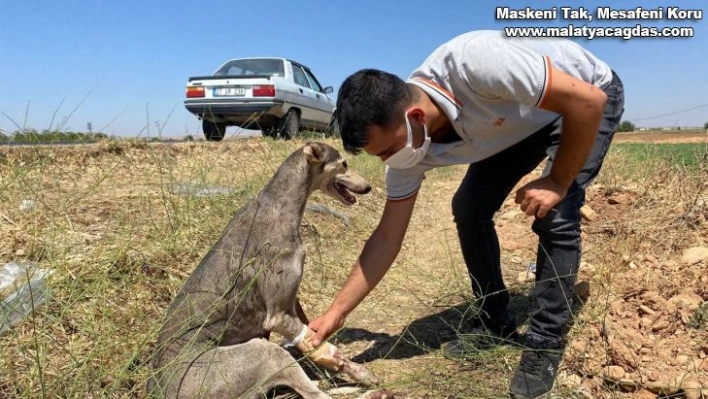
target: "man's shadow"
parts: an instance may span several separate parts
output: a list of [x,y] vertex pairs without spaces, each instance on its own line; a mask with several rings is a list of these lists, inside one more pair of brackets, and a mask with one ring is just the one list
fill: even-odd
[[[471,301],[467,301],[415,320],[406,326],[400,334],[394,335],[383,333],[375,333],[359,328],[345,328],[336,333],[334,344],[345,344],[358,341],[374,341],[373,345],[363,352],[351,358],[354,362],[365,363],[378,359],[392,359],[397,360],[411,358],[439,350],[446,343],[457,338],[459,334],[463,334],[472,328],[474,319],[478,314],[477,306]],[[536,305],[535,298],[527,294],[516,294],[512,293],[509,305],[510,312],[516,317],[520,327],[528,322],[529,315],[533,313]],[[585,300],[576,297],[573,303],[571,321],[582,310]],[[525,337],[521,335],[518,344],[522,345]]]

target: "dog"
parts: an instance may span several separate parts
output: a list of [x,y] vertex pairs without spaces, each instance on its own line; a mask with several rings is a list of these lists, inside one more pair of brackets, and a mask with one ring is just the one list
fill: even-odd
[[[289,386],[306,399],[330,398],[313,383],[294,359],[284,348],[268,340],[270,332],[275,332],[290,342],[316,364],[334,371],[342,371],[362,385],[373,386],[379,381],[362,366],[343,357],[335,346],[327,342],[316,348],[311,343],[315,333],[307,327],[307,321],[296,298],[303,271],[305,253],[300,232],[300,227],[308,198],[313,191],[319,190],[347,205],[356,203],[355,195],[367,194],[372,188],[364,179],[348,169],[347,162],[335,148],[322,143],[308,142],[284,161],[266,186],[234,216],[219,239],[203,258],[170,305],[157,340],[151,363],[153,374],[146,386],[149,396],[173,398],[258,398],[276,386]],[[366,398],[392,398],[391,392],[380,390],[372,393]]]

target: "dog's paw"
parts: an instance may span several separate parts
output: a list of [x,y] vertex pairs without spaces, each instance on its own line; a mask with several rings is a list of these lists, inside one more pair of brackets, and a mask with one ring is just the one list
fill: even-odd
[[364,386],[371,387],[377,386],[380,384],[380,380],[363,366],[343,358],[343,366],[342,371],[348,376],[354,380],[355,382]]
[[325,342],[313,351],[307,354],[308,358],[318,365],[334,371],[340,371],[346,363],[346,359],[341,355],[337,347],[327,342]]
[[306,355],[312,361],[319,366],[335,371],[339,371],[342,369],[345,359],[341,356],[337,347],[327,342],[322,343],[319,347],[315,348],[312,343],[315,333],[309,328],[301,341],[296,343],[296,348],[302,353]]
[[[317,365],[335,371],[342,371],[356,383],[368,387],[378,386],[380,382],[378,378],[361,365],[353,362],[342,355],[337,347],[327,342],[322,343],[319,347],[315,348],[312,344],[315,333],[309,328],[305,333],[304,337],[295,345],[298,350],[307,355],[307,357]],[[385,395],[380,398],[387,398]]]

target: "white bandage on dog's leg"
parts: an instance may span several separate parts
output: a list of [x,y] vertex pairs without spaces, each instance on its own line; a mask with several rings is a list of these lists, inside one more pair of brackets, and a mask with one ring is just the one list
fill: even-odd
[[303,329],[299,335],[295,337],[290,345],[295,346],[299,345],[304,339],[309,329],[308,325],[303,325]]
[[285,341],[280,345],[286,348],[293,347],[295,347],[302,343],[309,329],[307,325],[303,325],[303,328],[301,332],[294,338],[292,342]]

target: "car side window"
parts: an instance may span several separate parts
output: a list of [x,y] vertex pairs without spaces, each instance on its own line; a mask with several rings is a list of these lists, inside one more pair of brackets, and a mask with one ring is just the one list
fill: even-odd
[[239,76],[244,75],[244,70],[241,68],[237,66],[230,66],[226,74],[232,76]]
[[321,87],[315,78],[309,70],[305,70],[305,74],[306,74],[312,88],[317,92],[322,92],[322,88]]
[[293,72],[294,82],[299,85],[309,88],[310,88],[310,86],[308,82],[308,80],[304,72],[300,66],[293,65]]

